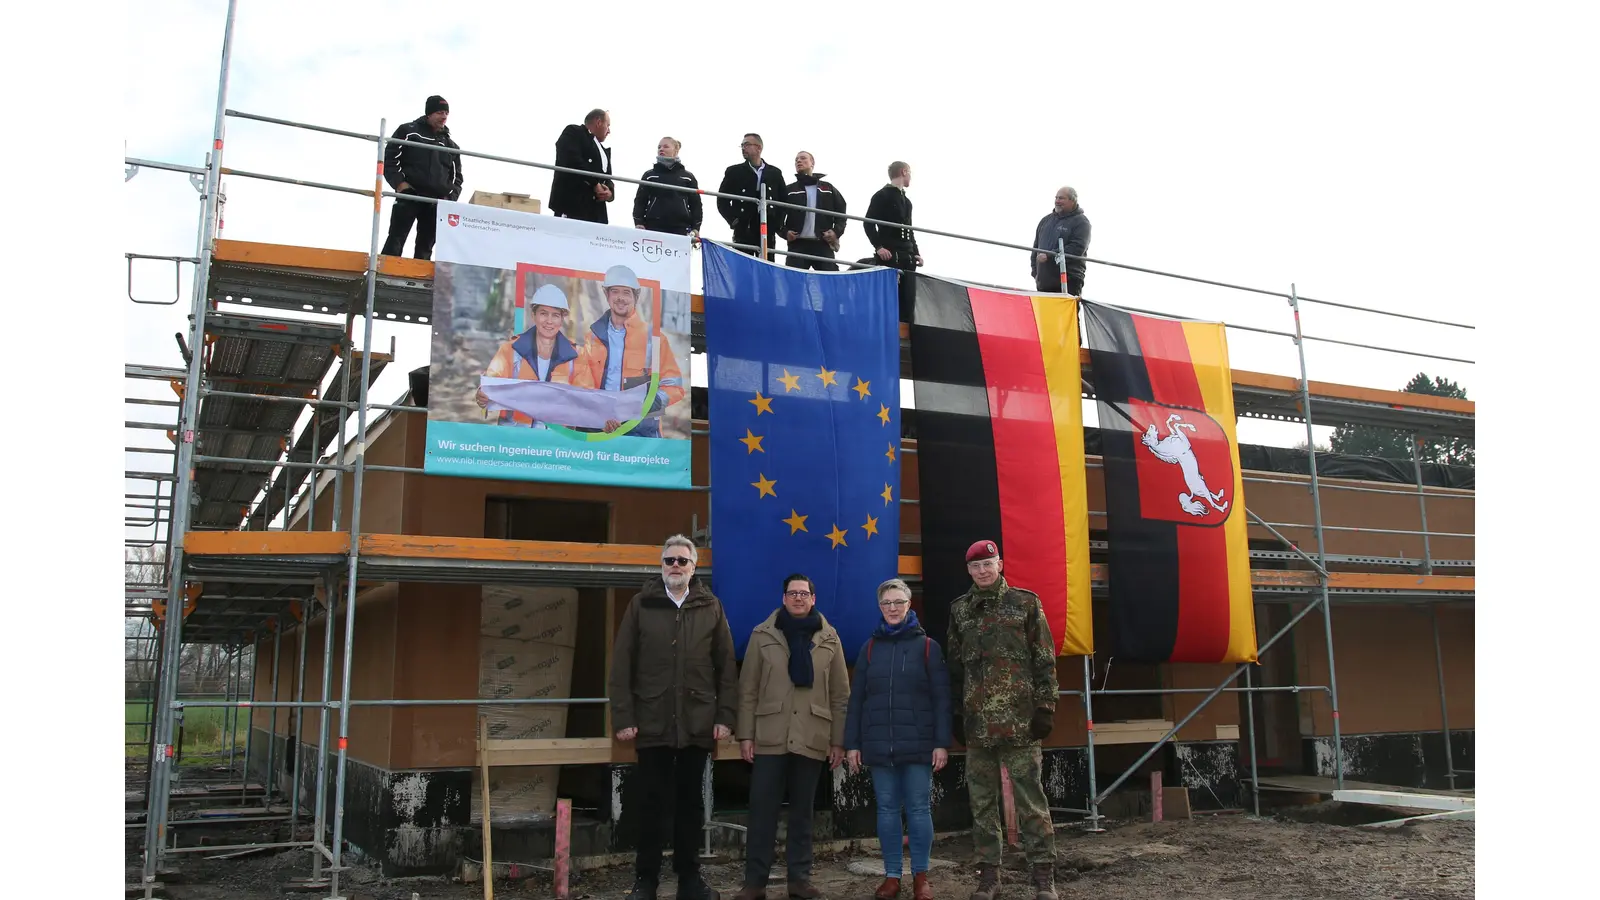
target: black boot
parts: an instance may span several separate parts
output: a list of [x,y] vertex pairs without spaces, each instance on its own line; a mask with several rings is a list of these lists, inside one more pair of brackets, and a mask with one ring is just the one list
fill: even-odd
[[633,885],[625,895],[628,900],[657,900],[658,886],[658,880],[641,876],[637,876]]
[[698,872],[690,874],[680,874],[676,894],[676,900],[720,900],[720,894],[708,886]]

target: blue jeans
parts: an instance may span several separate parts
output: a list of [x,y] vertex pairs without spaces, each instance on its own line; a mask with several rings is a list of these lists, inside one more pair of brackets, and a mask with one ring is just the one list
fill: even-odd
[[870,770],[876,797],[877,811],[877,830],[885,865],[885,878],[900,878],[903,871],[902,829],[901,818],[903,809],[908,832],[912,874],[928,871],[934,833],[930,805],[932,764],[903,764],[894,766],[872,766]]

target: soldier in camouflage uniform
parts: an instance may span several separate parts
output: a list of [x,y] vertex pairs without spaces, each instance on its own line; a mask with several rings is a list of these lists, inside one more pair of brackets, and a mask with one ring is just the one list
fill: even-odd
[[1040,741],[1052,731],[1057,694],[1055,646],[1037,594],[1007,584],[995,542],[985,540],[974,543],[965,556],[974,587],[952,603],[947,639],[949,668],[956,708],[955,735],[967,746],[966,772],[973,823],[973,840],[980,876],[971,900],[995,900],[1003,843],[1001,766],[1009,771],[1026,860],[1031,866],[1037,900],[1055,900],[1053,824],[1042,782]]

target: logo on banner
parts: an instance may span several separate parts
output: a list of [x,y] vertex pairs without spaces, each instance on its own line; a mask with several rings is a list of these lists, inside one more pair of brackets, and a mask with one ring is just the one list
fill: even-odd
[[640,251],[645,260],[652,263],[659,262],[663,257],[664,246],[660,240],[652,239],[646,239],[641,241],[641,246]]
[[1215,527],[1226,521],[1235,501],[1230,495],[1234,480],[1231,446],[1226,434],[1218,423],[1203,411],[1129,400],[1134,429],[1137,433],[1142,425],[1141,448],[1136,454],[1142,517]]
[[447,215],[448,224],[453,227],[458,226],[460,221],[460,215],[458,214],[452,213]]

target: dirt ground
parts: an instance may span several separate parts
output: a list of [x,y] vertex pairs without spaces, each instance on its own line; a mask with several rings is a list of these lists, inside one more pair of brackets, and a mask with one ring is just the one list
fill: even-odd
[[[1258,900],[1292,897],[1345,898],[1470,898],[1474,896],[1474,824],[1467,821],[1437,821],[1375,830],[1308,820],[1336,818],[1303,808],[1293,816],[1256,819],[1237,814],[1207,815],[1177,822],[1111,824],[1105,833],[1088,834],[1074,824],[1057,826],[1057,892],[1061,900],[1072,898]],[[161,895],[177,900],[258,900],[326,896],[326,892],[293,894],[283,889],[288,880],[309,875],[310,857],[304,850],[209,861],[194,855],[182,860],[182,883],[171,883]],[[462,900],[482,896],[481,884],[461,884],[442,877],[385,880],[368,867],[356,867],[341,886],[343,896],[373,900]],[[819,854],[813,880],[829,900],[870,899],[878,879],[850,874],[845,867],[853,860],[877,857],[873,851]],[[967,838],[940,840],[933,854],[960,866],[934,870],[933,885],[937,900],[965,900],[975,882]],[[619,900],[632,882],[629,866],[574,873],[571,886],[574,900]],[[538,872],[517,882],[496,879],[496,897],[552,897],[549,874]],[[1000,900],[1033,900],[1019,853],[1008,857],[999,895]],[[740,887],[741,862],[724,860],[704,865],[707,881],[728,899]],[[137,849],[129,843],[129,883],[137,881]],[[674,892],[668,865],[659,897],[672,900]],[[770,898],[784,899],[782,880],[770,883]],[[231,844],[244,835],[230,835],[224,840]],[[909,883],[901,894],[909,900]]]

